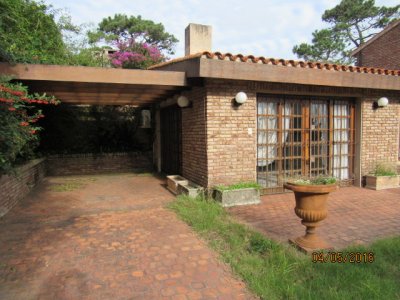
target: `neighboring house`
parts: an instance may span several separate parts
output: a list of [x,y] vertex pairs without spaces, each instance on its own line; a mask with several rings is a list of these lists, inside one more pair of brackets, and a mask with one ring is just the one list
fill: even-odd
[[[283,183],[286,177],[300,175],[306,176],[329,175],[338,177],[343,184],[361,186],[362,177],[372,171],[377,161],[397,162],[400,106],[400,71],[373,68],[336,65],[211,52],[211,27],[191,24],[186,29],[186,56],[153,66],[150,70],[129,70],[58,66],[12,66],[0,65],[1,73],[10,73],[30,86],[32,91],[44,91],[57,96],[65,103],[110,104],[130,104],[152,109],[154,129],[154,164],[158,170],[170,175],[179,174],[192,181],[205,187],[248,181],[257,181],[263,186],[265,193],[283,192]],[[247,94],[247,101],[240,105],[234,99],[239,92]],[[387,106],[376,108],[376,101],[384,96],[390,100]],[[190,105],[186,106],[185,99],[190,100]]]
[[[376,67],[396,70],[400,70],[400,20],[397,20],[389,25],[384,29],[352,52],[351,55],[355,57],[357,66],[363,66]],[[398,158],[400,162],[400,144]],[[398,169],[400,170],[400,165],[398,165]]]
[[356,65],[359,66],[375,67],[396,70],[400,70],[400,20],[399,20],[392,23],[379,33],[360,46],[351,53],[352,56],[356,58]]

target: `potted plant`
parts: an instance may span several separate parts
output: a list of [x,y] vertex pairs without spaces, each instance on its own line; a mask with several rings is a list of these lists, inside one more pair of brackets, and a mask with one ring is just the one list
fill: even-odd
[[222,204],[222,206],[227,207],[239,205],[258,204],[260,203],[260,187],[257,183],[249,182],[240,182],[242,183],[233,184],[228,186],[220,185],[213,188],[213,192],[212,194],[214,199]]
[[372,174],[366,176],[366,188],[370,189],[379,190],[399,187],[399,176],[397,173],[396,168],[393,164],[381,162],[376,164],[375,168]]
[[289,240],[293,244],[307,253],[311,252],[318,249],[332,249],[332,247],[328,244],[316,233],[316,229],[319,225],[319,222],[325,219],[327,215],[327,201],[329,193],[337,189],[336,178],[332,177],[320,177],[312,179],[304,179],[290,180],[284,184],[284,188],[294,191],[296,201],[295,212],[298,217],[303,220],[301,222],[306,228],[306,232],[304,236]]

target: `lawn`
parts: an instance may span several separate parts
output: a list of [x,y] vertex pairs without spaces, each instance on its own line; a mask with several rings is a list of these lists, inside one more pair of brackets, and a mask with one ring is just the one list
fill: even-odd
[[178,215],[181,219],[188,223],[211,247],[218,252],[222,260],[229,264],[234,272],[245,281],[251,291],[263,299],[400,299],[400,237],[381,240],[368,247],[358,246],[341,250],[348,259],[348,253],[373,253],[374,262],[351,263],[313,262],[311,256],[303,254],[288,246],[269,240],[259,233],[248,227],[235,221],[224,209],[214,202],[200,199],[195,199],[180,195],[170,206]]

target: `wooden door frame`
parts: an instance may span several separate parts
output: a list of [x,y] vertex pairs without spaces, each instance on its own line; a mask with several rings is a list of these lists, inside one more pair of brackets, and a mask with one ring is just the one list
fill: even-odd
[[[303,175],[309,176],[311,171],[311,163],[310,159],[311,153],[311,143],[310,139],[311,131],[310,120],[311,116],[310,112],[310,108],[313,101],[322,101],[326,102],[328,111],[328,139],[327,144],[328,150],[326,154],[327,168],[329,175],[333,175],[333,161],[334,157],[333,152],[334,120],[334,111],[333,109],[335,101],[345,101],[349,109],[348,113],[350,121],[349,127],[345,129],[350,133],[347,141],[348,147],[348,156],[347,154],[349,174],[350,178],[346,181],[352,183],[356,177],[355,170],[357,166],[355,163],[355,151],[357,146],[355,143],[355,131],[356,113],[355,98],[342,97],[295,95],[282,95],[261,93],[257,95],[257,106],[256,111],[258,120],[259,115],[258,106],[260,100],[265,99],[268,104],[268,98],[273,102],[277,102],[277,128],[278,132],[277,141],[278,146],[277,153],[277,161],[279,161],[278,170],[278,177],[277,187],[267,187],[263,190],[269,190],[273,192],[285,192],[279,185],[279,179],[282,173],[282,168],[283,158],[282,153],[283,149],[282,136],[282,116],[284,104],[287,100],[292,100],[302,102],[301,109],[302,114],[301,129],[301,157]],[[268,181],[268,166],[265,167],[266,179]],[[257,178],[259,178],[258,162],[256,168]],[[259,145],[257,137],[257,157]],[[258,138],[258,124],[257,126],[257,136]]]

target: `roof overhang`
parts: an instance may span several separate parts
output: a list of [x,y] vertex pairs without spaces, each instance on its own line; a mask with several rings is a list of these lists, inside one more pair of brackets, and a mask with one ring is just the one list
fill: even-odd
[[30,92],[46,93],[50,95],[54,95],[64,103],[81,104],[106,105],[123,105],[146,106],[156,103],[174,94],[187,87],[185,72],[172,71],[168,72],[152,70],[135,70],[89,67],[76,66],[42,65],[19,64],[13,65],[5,63],[0,63],[0,74],[9,75],[13,78],[28,85]]
[[[379,69],[367,68],[362,68],[350,66],[340,66],[317,63],[306,63],[302,62],[303,67],[301,67],[299,62],[290,63],[290,61],[274,60],[275,64],[261,63],[261,59],[254,63],[250,58],[245,61],[236,60],[232,61],[232,56],[225,55],[225,59],[211,58],[207,58],[199,55],[185,59],[163,63],[153,69],[169,71],[181,71],[186,70],[187,78],[196,77],[220,79],[241,80],[308,85],[317,86],[323,86],[391,90],[400,91],[400,75],[400,71],[391,71]],[[386,71],[388,75],[384,74]]]
[[347,72],[341,72],[330,70],[311,69],[281,66],[267,65],[252,63],[244,63],[204,59],[201,59],[199,67],[199,77],[212,78],[220,78],[240,80],[245,80],[273,82],[308,85],[359,88],[394,90],[400,90],[400,76],[389,76],[374,74],[370,74]]

